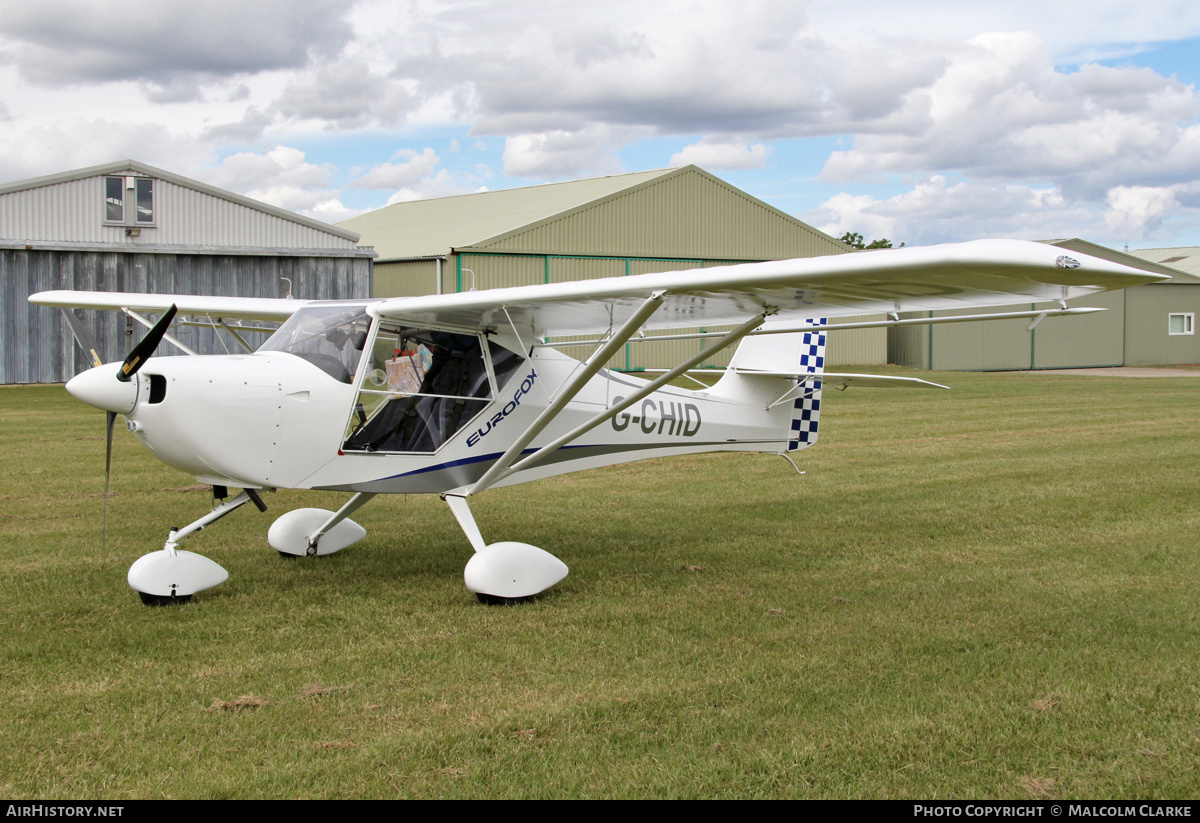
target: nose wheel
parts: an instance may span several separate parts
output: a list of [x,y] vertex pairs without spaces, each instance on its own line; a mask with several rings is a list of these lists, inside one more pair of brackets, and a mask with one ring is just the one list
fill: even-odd
[[153,606],[180,605],[189,601],[193,594],[219,585],[228,579],[228,572],[217,563],[200,555],[177,548],[179,542],[249,502],[253,502],[263,512],[267,507],[253,489],[243,489],[242,493],[230,500],[221,499],[226,495],[224,487],[214,487],[214,493],[221,501],[208,514],[182,529],[172,529],[162,550],[152,552],[139,558],[129,569],[126,581],[138,594],[144,604]]

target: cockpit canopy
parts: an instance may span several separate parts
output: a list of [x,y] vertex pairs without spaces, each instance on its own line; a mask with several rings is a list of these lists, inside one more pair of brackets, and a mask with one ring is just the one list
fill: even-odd
[[384,320],[375,333],[355,410],[343,447],[345,451],[433,452],[458,432],[483,410],[520,364],[523,359],[480,334],[406,326]]
[[340,382],[355,385],[355,375],[360,375],[356,402],[349,421],[342,448],[349,452],[434,452],[464,427],[489,404],[524,360],[480,333],[403,325],[396,321],[381,320],[373,327],[365,305],[351,306],[339,305],[303,307],[284,323],[258,351],[263,352],[285,352],[304,359]]
[[313,364],[340,382],[351,384],[368,338],[371,321],[364,305],[342,306],[317,306],[302,308],[285,321],[259,349],[260,352],[278,351],[295,355]]

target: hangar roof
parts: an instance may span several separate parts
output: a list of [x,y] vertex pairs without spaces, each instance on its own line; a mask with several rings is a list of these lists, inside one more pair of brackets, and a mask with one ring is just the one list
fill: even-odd
[[[1200,248],[1188,249],[1169,249],[1122,252],[1077,238],[1041,241],[1046,243],[1159,274],[1171,276],[1171,281],[1159,281],[1163,283],[1190,284],[1200,284]],[[1180,263],[1185,257],[1169,253],[1192,251],[1194,263],[1192,268]]]
[[1169,266],[1172,270],[1184,272],[1195,277],[1196,281],[1200,283],[1200,247],[1170,247],[1164,248],[1139,249],[1129,253],[1141,259],[1155,262],[1165,267]]
[[479,245],[485,241],[612,195],[675,171],[671,169],[656,170],[534,186],[398,203],[343,221],[338,225],[366,236],[379,253],[381,262],[391,259],[443,256],[455,249]]
[[379,263],[445,256],[453,252],[541,253],[549,247],[566,254],[650,254],[666,257],[696,257],[774,259],[851,251],[840,242],[696,167],[688,166],[394,204],[338,224],[359,234],[379,252]]

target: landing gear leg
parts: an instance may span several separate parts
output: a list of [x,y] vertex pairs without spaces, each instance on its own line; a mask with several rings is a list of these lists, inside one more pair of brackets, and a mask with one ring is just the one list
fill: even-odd
[[491,605],[515,603],[530,599],[556,584],[567,576],[569,569],[562,561],[541,549],[525,543],[511,542],[485,543],[468,505],[466,494],[447,493],[442,495],[475,551],[464,570],[464,582],[481,602]]
[[249,502],[253,502],[262,512],[267,508],[254,489],[244,489],[241,494],[231,500],[224,500],[224,487],[214,487],[216,499],[221,500],[210,512],[182,529],[171,529],[163,549],[143,556],[130,567],[127,577],[128,584],[138,592],[142,602],[148,605],[169,605],[186,603],[193,594],[216,586],[228,579],[228,572],[218,564],[200,555],[176,548],[180,542],[193,533],[201,530]]

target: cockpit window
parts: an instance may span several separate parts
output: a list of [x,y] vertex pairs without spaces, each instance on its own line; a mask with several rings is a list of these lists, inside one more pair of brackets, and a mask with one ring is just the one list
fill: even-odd
[[371,320],[363,307],[330,306],[322,307],[301,308],[290,318],[260,347],[259,351],[277,351],[290,353],[306,360],[341,382],[350,384],[361,357]]
[[434,452],[481,411],[493,397],[489,366],[498,386],[503,386],[522,361],[520,357],[478,335],[385,324],[378,330],[370,352],[370,359],[343,448],[347,451]]

